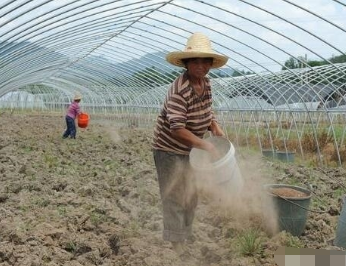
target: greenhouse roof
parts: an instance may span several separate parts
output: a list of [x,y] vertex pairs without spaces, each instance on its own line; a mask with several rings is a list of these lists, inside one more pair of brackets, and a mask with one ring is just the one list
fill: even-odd
[[282,106],[305,102],[316,102],[335,107],[343,104],[341,100],[345,93],[345,78],[346,4],[340,1],[322,0],[310,0],[302,2],[297,0],[229,1],[170,0],[166,1],[144,0],[68,0],[60,1],[38,0],[11,0],[0,3],[0,97],[15,91],[23,91],[35,95],[46,95],[45,100],[67,102],[75,92],[80,90],[89,104],[130,104],[158,106],[168,85],[180,70],[165,61],[165,55],[169,52],[183,49],[187,38],[194,32],[202,32],[210,37],[214,50],[230,58],[225,67],[212,71],[210,75],[215,86],[216,104],[222,106],[231,99],[238,99],[238,105],[242,102],[248,106],[253,106],[248,99],[256,99],[271,106]]

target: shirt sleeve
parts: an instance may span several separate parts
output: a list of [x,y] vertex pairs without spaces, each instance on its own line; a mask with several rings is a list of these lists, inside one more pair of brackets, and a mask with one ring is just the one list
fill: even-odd
[[170,125],[170,129],[173,130],[174,129],[185,128],[187,119],[187,104],[185,99],[179,94],[171,94],[167,101],[167,117]]
[[76,111],[76,115],[79,115],[81,112],[80,106],[78,105],[77,104]]

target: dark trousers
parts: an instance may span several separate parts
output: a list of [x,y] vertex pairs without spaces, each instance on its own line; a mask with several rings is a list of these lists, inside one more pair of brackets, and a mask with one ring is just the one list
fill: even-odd
[[195,211],[197,206],[198,198],[195,180],[189,161],[189,156],[176,154],[169,152],[154,150],[153,154],[156,167],[163,209],[163,221],[164,225],[163,236],[163,240],[174,242],[181,242],[189,238],[192,232],[192,224],[194,219]]
[[70,138],[71,138],[75,139],[76,137],[76,129],[75,120],[72,118],[68,116],[65,117],[66,123],[67,128],[63,135],[63,138],[66,138],[70,136]]

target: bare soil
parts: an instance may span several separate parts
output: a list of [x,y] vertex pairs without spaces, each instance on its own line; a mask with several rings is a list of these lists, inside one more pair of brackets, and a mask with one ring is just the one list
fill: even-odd
[[[90,125],[85,129],[78,129],[77,139],[62,139],[65,123],[63,115],[27,115],[4,112],[0,115],[1,122],[0,149],[0,266],[80,265],[177,266],[275,265],[273,253],[281,246],[288,246],[327,249],[341,249],[332,245],[341,208],[340,199],[345,192],[346,170],[341,168],[313,167],[298,163],[292,164],[272,161],[262,157],[260,153],[236,148],[237,161],[246,185],[240,196],[229,195],[227,186],[209,190],[201,185],[199,203],[193,228],[194,238],[187,242],[185,256],[178,256],[172,249],[170,244],[162,240],[162,220],[161,205],[151,149],[152,129],[144,129],[118,124],[114,121],[97,119],[91,116]],[[289,233],[275,231],[275,221],[271,204],[264,197],[263,185],[269,183],[294,184],[311,189],[313,196],[305,231],[301,237],[292,237]],[[254,229],[259,233],[258,241],[260,249],[249,253],[244,252],[243,237]]]

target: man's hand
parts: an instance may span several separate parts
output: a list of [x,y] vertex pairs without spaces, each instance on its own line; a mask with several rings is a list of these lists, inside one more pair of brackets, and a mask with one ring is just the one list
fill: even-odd
[[219,125],[216,121],[212,121],[211,124],[210,128],[211,130],[212,135],[217,136],[225,137],[225,134]]
[[213,144],[207,141],[205,141],[204,149],[210,154],[211,162],[215,162],[216,161],[220,158],[220,154],[218,150],[217,150]]

